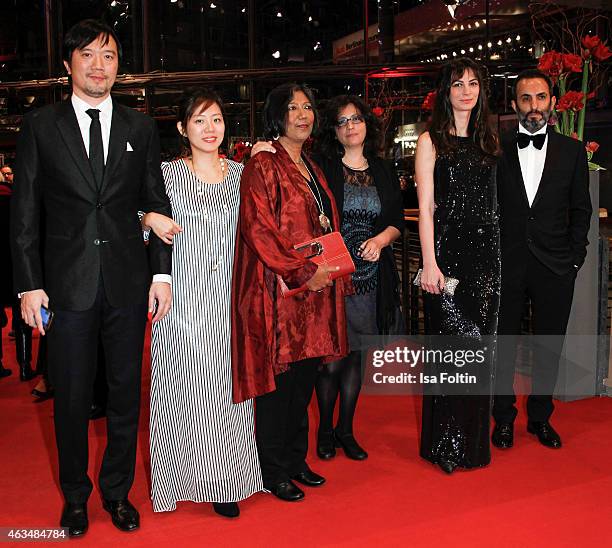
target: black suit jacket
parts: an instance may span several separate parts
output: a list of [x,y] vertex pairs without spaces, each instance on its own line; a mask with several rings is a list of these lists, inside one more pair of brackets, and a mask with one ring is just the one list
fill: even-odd
[[[167,215],[171,213],[161,174],[159,139],[155,123],[150,117],[121,105],[114,101],[108,154],[102,186],[97,188],[72,104],[68,101],[42,108],[24,117],[18,142],[13,194],[11,202],[11,235],[15,293],[40,288],[45,289],[50,299],[50,308],[79,311],[88,309],[93,305],[101,274],[108,302],[117,307],[141,303],[146,296],[152,273],[171,273],[171,248],[152,235],[149,251],[151,270],[137,214],[138,210],[159,212]],[[41,244],[44,251],[44,259],[40,254]],[[41,227],[41,217],[46,225]]]
[[549,129],[545,164],[541,180],[533,204],[529,206],[521,171],[515,133],[502,139],[503,152],[498,169],[498,195],[500,211],[502,270],[523,260],[527,250],[552,271],[560,275],[566,273],[571,269],[582,266],[586,255],[587,237],[592,209],[589,191],[589,180],[587,160],[583,143]]

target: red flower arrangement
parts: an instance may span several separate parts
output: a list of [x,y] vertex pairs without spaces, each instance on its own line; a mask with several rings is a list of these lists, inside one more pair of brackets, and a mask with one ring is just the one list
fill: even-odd
[[587,142],[585,149],[586,147],[587,152],[596,153],[600,146],[597,142],[593,141],[592,141]]
[[551,51],[543,54],[540,58],[538,66],[538,69],[548,74],[555,83],[563,72],[564,67],[562,54],[555,51]]
[[233,154],[232,159],[237,162],[242,162],[250,154],[251,148],[247,146],[242,142],[236,142],[234,146]]
[[570,110],[574,112],[578,112],[584,108],[584,93],[577,91],[567,91],[559,100],[556,106],[557,112],[565,112]]
[[[554,83],[558,85],[558,99],[555,110],[561,116],[554,116],[550,119],[558,132],[568,136],[576,136],[578,140],[583,140],[586,105],[587,100],[594,97],[594,92],[588,93],[590,75],[593,73],[593,63],[602,63],[612,57],[612,52],[599,36],[586,34],[580,41],[575,41],[575,47],[581,55],[574,53],[560,53],[556,51],[549,51],[542,55],[539,61],[538,69],[550,76]],[[570,79],[573,73],[582,73],[581,81],[579,90],[568,89],[571,83]],[[592,156],[599,147],[587,149],[589,165],[592,169],[600,169],[597,165],[590,162]]]
[[582,38],[582,44],[584,48],[583,55],[586,59],[590,56],[598,62],[603,62],[612,56],[612,52],[601,40],[599,36],[592,36],[588,35]]
[[424,99],[422,104],[421,107],[422,110],[432,112],[435,104],[435,102],[437,93],[435,90],[429,92]]

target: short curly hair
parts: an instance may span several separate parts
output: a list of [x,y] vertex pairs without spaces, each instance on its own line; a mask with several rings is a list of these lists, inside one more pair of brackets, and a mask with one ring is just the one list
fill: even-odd
[[322,112],[320,128],[315,143],[315,150],[326,157],[330,158],[344,155],[344,146],[337,140],[336,131],[338,116],[341,110],[352,103],[364,118],[366,126],[366,135],[364,143],[364,157],[371,158],[379,156],[383,143],[382,123],[378,117],[374,115],[371,108],[360,97],[353,95],[339,95],[327,101]]

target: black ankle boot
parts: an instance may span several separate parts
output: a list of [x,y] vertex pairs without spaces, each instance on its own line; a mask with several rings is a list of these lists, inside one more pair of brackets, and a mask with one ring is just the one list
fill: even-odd
[[337,429],[334,431],[335,445],[337,447],[341,447],[344,451],[347,457],[354,460],[362,460],[367,459],[368,455],[366,451],[357,443],[352,433],[343,433]]
[[16,355],[17,361],[20,367],[20,381],[28,381],[35,377],[36,375],[31,367],[32,349],[32,332],[30,328],[22,326],[16,333]]
[[317,437],[317,453],[318,457],[324,460],[328,460],[336,456],[336,451],[334,443],[334,436],[333,431],[319,431]]

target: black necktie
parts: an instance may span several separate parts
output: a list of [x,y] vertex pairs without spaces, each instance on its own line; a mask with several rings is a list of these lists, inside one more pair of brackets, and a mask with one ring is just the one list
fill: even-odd
[[89,134],[89,160],[98,189],[101,187],[104,173],[104,154],[101,127],[99,115],[100,115],[100,110],[96,109],[88,109],[86,112],[91,118]]
[[533,142],[534,147],[541,151],[544,144],[546,137],[546,133],[534,135],[530,135],[523,133],[518,132],[517,135],[517,140],[519,148],[522,149],[526,148],[530,142]]

